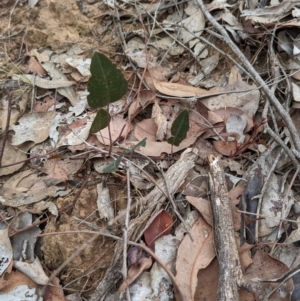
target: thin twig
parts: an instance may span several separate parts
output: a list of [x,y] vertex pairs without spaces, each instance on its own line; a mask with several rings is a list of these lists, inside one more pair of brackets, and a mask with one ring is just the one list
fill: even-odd
[[[128,243],[127,245],[128,237],[128,232],[130,217],[131,198],[130,181],[130,170],[128,165],[127,168],[126,172],[127,180],[127,204],[125,220],[124,228],[123,233],[124,231],[123,237],[124,235],[123,256],[123,269],[122,273],[124,282],[127,278],[127,253]],[[127,301],[130,301],[130,296],[129,289],[127,286],[126,291],[126,293]],[[129,161],[128,164],[130,164]]]
[[300,165],[292,151],[288,148],[284,141],[268,126],[270,125],[266,125],[265,127],[265,131],[282,147],[291,160],[296,170],[297,170]]
[[16,1],[13,6],[10,12],[10,14],[8,24],[8,36],[11,36],[11,30],[10,32],[11,26],[11,22],[12,16],[16,7],[17,3],[18,5],[19,0],[16,0]]
[[12,102],[12,96],[11,92],[8,92],[8,97],[7,95],[8,100],[8,104],[6,120],[6,124],[5,129],[3,133],[2,144],[0,147],[0,167],[4,167],[2,165],[2,160],[4,152],[5,146],[8,136],[9,129],[10,123],[11,112]]

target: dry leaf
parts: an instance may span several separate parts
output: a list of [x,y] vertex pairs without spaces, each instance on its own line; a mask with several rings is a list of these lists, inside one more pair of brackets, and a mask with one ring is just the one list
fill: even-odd
[[200,197],[186,196],[186,200],[198,210],[201,214],[201,215],[210,226],[213,226],[213,216],[211,206],[211,202],[205,199]]
[[195,291],[197,286],[197,274],[200,269],[204,269],[208,266],[215,256],[215,250],[213,242],[213,232],[211,227],[200,217],[191,229],[190,233],[194,240],[193,243],[190,238],[187,234],[179,247],[176,264],[176,272],[177,270],[176,279],[179,284],[180,288],[187,298],[189,300],[194,300]]
[[144,233],[145,241],[146,242],[148,247],[152,249],[154,249],[154,245],[156,240],[164,235],[168,235],[171,231],[173,223],[172,217],[170,215],[167,211],[164,210],[159,213],[145,231]]
[[[283,263],[276,259],[272,257],[267,253],[259,249],[258,248],[253,258],[253,263],[246,271],[244,277],[246,282],[253,281],[257,281],[257,278],[264,280],[270,280],[275,278],[279,278],[289,271],[289,268]],[[284,285],[280,286],[280,290],[276,290],[267,300],[274,301],[286,301],[290,300],[290,295],[294,289],[293,280],[289,279]],[[266,282],[259,282],[260,284],[254,292],[257,299],[266,297],[266,295],[276,287],[278,286],[278,283]]]
[[47,112],[52,106],[59,105],[59,103],[56,99],[51,96],[47,96],[42,100],[41,101],[37,101],[33,107],[33,111],[36,112]]
[[42,77],[46,76],[46,72],[44,68],[41,65],[35,58],[31,56],[29,60],[26,68],[25,73],[31,73],[35,75],[40,75],[38,76]]
[[12,125],[12,129],[13,129],[15,133],[12,138],[12,145],[19,145],[27,141],[34,141],[36,144],[42,142],[48,138],[49,134],[49,130],[53,119],[55,115],[54,111],[49,112],[29,113],[22,116],[19,120],[18,125]]
[[212,260],[212,262],[205,269],[199,270],[198,274],[197,275],[197,285],[195,293],[195,296],[197,296],[196,300],[200,300],[217,301],[217,293],[219,274],[219,266],[218,259],[216,258]]
[[158,102],[159,101],[155,101],[153,106],[152,109],[152,116],[150,116],[154,119],[157,126],[156,137],[157,140],[162,141],[166,137],[168,124],[167,119],[162,112],[162,110],[159,105]]
[[225,156],[231,156],[235,154],[236,152],[237,146],[237,142],[235,141],[213,141],[213,145],[216,151],[217,151],[221,154]]
[[140,259],[139,263],[131,266],[128,271],[128,277],[121,285],[119,289],[119,291],[124,291],[129,285],[133,283],[138,276],[145,270],[149,269],[151,267],[152,263],[152,258],[150,257],[144,257]]
[[[105,145],[109,145],[114,141],[115,141],[119,138],[125,137],[129,131],[130,127],[127,121],[125,120],[120,116],[114,116],[113,118],[112,116],[110,123],[110,127],[108,127],[95,134],[100,143],[104,144]],[[110,128],[110,136],[109,133],[109,129]]]
[[153,82],[155,87],[159,92],[170,96],[183,97],[195,97],[207,95],[208,97],[210,94],[207,90],[191,86],[181,84],[166,82],[157,81],[157,80],[153,78]]

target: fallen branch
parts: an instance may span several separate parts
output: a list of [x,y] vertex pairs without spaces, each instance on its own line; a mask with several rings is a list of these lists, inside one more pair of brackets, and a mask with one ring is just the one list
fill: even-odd
[[209,161],[210,165],[209,182],[211,194],[211,200],[213,212],[216,250],[219,264],[219,277],[217,297],[219,301],[234,301],[239,300],[238,291],[238,287],[243,286],[243,276],[234,233],[234,228],[230,203],[224,172],[219,162],[219,159],[209,155]]

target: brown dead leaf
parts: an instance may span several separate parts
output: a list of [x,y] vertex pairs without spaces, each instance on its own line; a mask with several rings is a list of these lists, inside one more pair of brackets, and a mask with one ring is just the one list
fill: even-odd
[[59,103],[56,99],[51,96],[48,96],[43,99],[44,100],[37,101],[33,107],[33,111],[38,112],[47,112],[49,108],[55,105],[58,105]]
[[161,93],[165,94],[166,95],[180,97],[195,97],[207,95],[209,96],[211,92],[208,92],[207,90],[191,86],[174,83],[158,81],[155,79],[153,79],[153,83],[156,89],[157,90]]
[[235,141],[213,141],[213,145],[216,151],[217,151],[221,154],[225,156],[230,156],[236,153],[237,146],[237,142]]
[[[34,143],[32,142],[26,142],[21,145],[22,146],[15,147],[11,145],[9,140],[8,140],[5,145],[2,161],[4,165],[11,165],[7,167],[1,167],[0,170],[0,176],[5,175],[11,174],[15,172],[21,168],[25,163],[25,161],[24,161],[27,157],[27,151],[32,147]],[[18,162],[22,162],[19,164],[14,164],[16,165],[13,164]]]
[[45,77],[47,73],[46,72],[44,68],[42,66],[35,58],[31,56],[27,64],[27,66],[25,72],[26,73],[31,73],[35,75],[39,75],[41,77]]
[[1,292],[3,293],[12,291],[16,286],[25,285],[26,285],[30,288],[38,288],[38,284],[37,284],[30,278],[24,274],[18,271],[12,271],[9,273],[7,273],[5,278],[6,285],[0,289]]
[[153,119],[145,119],[135,125],[134,133],[135,137],[139,140],[141,140],[147,137],[146,146],[140,149],[140,152],[148,156],[160,156],[163,152],[168,154],[177,152],[186,148],[192,144],[196,141],[197,137],[193,136],[190,136],[188,131],[186,140],[185,138],[178,147],[174,146],[172,149],[172,145],[165,141],[159,142],[156,141],[156,136],[157,126]]
[[[270,280],[275,278],[279,278],[289,271],[289,268],[285,264],[259,249],[258,248],[253,258],[253,263],[246,271],[244,277],[245,281],[249,283],[252,279],[256,279],[253,281],[257,281],[257,278],[264,280]],[[286,301],[290,300],[290,296],[294,289],[293,279],[289,279],[284,285],[280,286],[280,290],[276,290],[267,300],[274,301]],[[266,282],[259,282],[260,284],[255,292],[256,299],[262,299],[278,285],[278,283]]]
[[240,203],[240,197],[245,190],[245,186],[237,186],[233,188],[232,188],[228,193],[230,200],[232,212],[233,220],[235,231],[237,231],[240,229],[241,219],[241,214],[238,212],[237,212],[239,201]]
[[125,290],[130,284],[134,282],[143,271],[148,269],[151,267],[152,263],[152,257],[145,257],[141,259],[140,258],[140,262],[131,266],[128,271],[128,277],[121,285],[119,289],[120,292]]
[[58,283],[60,282],[58,278],[56,277],[52,280],[53,286],[47,286],[47,287],[44,294],[44,300],[47,301],[66,301],[64,294],[64,292],[62,286]]
[[211,208],[211,203],[207,200],[203,198],[200,197],[186,196],[186,200],[192,205],[200,212],[202,216],[205,220],[210,226],[213,226],[213,216]]
[[222,120],[224,120],[226,124],[226,122],[232,115],[235,116],[243,118],[247,123],[247,125],[245,129],[245,132],[247,132],[251,129],[253,128],[253,119],[247,115],[240,109],[232,107],[222,107],[224,108],[217,109],[212,112],[220,116]]
[[219,270],[219,264],[217,258],[214,258],[210,264],[204,269],[199,270],[199,271],[197,275],[197,285],[195,293],[195,296],[197,296],[196,300],[200,300],[217,301],[217,290],[218,286]]
[[158,101],[155,101],[153,106],[152,109],[152,116],[150,116],[154,119],[157,126],[156,137],[157,140],[161,141],[165,138],[167,133],[168,123],[167,119],[164,115],[158,103]]
[[145,231],[144,233],[145,241],[146,242],[148,247],[152,249],[154,249],[154,245],[156,240],[161,237],[165,235],[168,235],[171,231],[173,223],[172,217],[171,216],[167,211],[163,210],[158,214]]
[[251,245],[246,242],[242,245],[244,246],[240,246],[240,236],[237,232],[236,234],[236,244],[238,247],[238,251],[240,259],[242,271],[245,273],[245,270],[253,263],[253,259],[251,258],[251,254],[250,250],[255,246],[253,245]]
[[[109,127],[107,127],[96,134],[96,136],[100,143],[104,144],[105,145],[109,145],[120,137],[122,137],[126,136],[129,131],[130,128],[128,122],[125,120],[120,116],[115,116],[111,118],[110,125],[110,135],[109,136]],[[110,136],[111,135],[111,139],[110,141]]]
[[195,241],[191,241],[190,237],[186,235],[179,247],[177,256],[176,267],[177,274],[176,275],[176,279],[178,282],[181,290],[187,297],[188,300],[194,300],[194,297],[197,285],[197,275],[199,270],[204,269],[209,265],[215,256],[215,251],[213,241],[213,232],[211,227],[206,223],[204,219],[200,217],[196,222],[192,228],[190,233],[194,240]]
[[47,174],[52,178],[57,179],[64,181],[65,181],[68,179],[68,175],[66,171],[62,167],[59,163],[59,160],[57,159],[51,159],[47,161],[46,161],[44,165],[44,169]]

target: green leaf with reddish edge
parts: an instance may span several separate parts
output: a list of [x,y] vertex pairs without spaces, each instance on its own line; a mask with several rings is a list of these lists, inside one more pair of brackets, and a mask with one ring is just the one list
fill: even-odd
[[105,110],[104,109],[100,109],[97,113],[97,114],[92,124],[91,129],[91,133],[95,133],[107,127],[109,123],[111,118],[109,113]]
[[92,58],[90,70],[92,75],[89,80],[87,88],[89,93],[88,98],[87,96],[89,106],[94,109],[103,107],[120,99],[124,96],[127,90],[128,84],[121,71],[104,55],[100,53],[95,52]]
[[171,130],[172,137],[168,139],[167,143],[177,146],[179,146],[182,141],[186,138],[187,133],[189,129],[189,114],[188,110],[185,109],[177,116],[172,125]]

